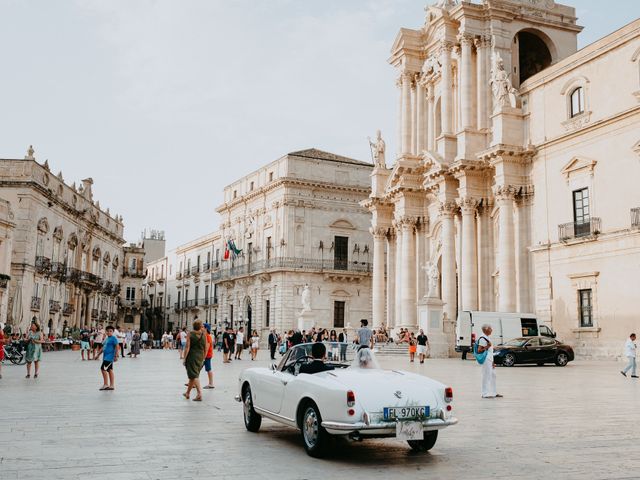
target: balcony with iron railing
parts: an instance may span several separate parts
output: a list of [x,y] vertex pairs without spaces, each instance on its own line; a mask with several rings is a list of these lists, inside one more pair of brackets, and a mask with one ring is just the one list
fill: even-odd
[[235,265],[230,268],[213,271],[210,278],[214,281],[218,281],[240,277],[258,273],[276,270],[296,270],[322,272],[331,273],[331,272],[348,273],[356,275],[370,275],[372,272],[372,263],[365,261],[359,261],[355,260],[349,261],[345,259],[315,259],[291,257],[279,257],[245,263],[241,265]]
[[200,268],[199,266],[195,266],[191,268],[191,274],[194,275],[198,275],[200,272]]
[[126,276],[134,278],[145,278],[146,275],[144,270],[142,269],[129,267],[124,269],[124,276]]
[[199,300],[199,304],[203,306],[208,306],[209,304],[209,299],[205,297]]
[[191,269],[187,268],[185,270],[184,268],[183,275],[186,279],[187,278],[191,276]]
[[194,309],[198,307],[198,299],[191,299],[184,302],[184,308],[189,309]]
[[633,208],[630,210],[631,218],[631,227],[635,229],[639,229],[640,227],[640,207],[635,207],[637,208]]
[[208,273],[210,271],[211,267],[211,263],[209,262],[205,262],[202,267],[202,271],[206,273]]
[[75,310],[74,304],[64,303],[63,311],[63,315],[65,316],[69,316],[73,314]]
[[135,308],[140,306],[140,302],[139,302],[135,299],[126,299],[121,302],[122,306],[128,308]]
[[59,301],[51,300],[49,302],[49,311],[53,313],[59,312],[61,308],[60,302]]
[[66,280],[65,276],[66,272],[66,265],[61,262],[52,262],[50,269],[50,274],[51,278],[56,279],[60,281],[64,281]]
[[43,275],[48,275],[51,271],[51,259],[47,257],[41,256],[37,256],[35,261],[35,265],[36,273]]
[[597,217],[591,217],[590,219],[578,222],[571,222],[559,225],[559,237],[560,241],[565,242],[575,239],[586,239],[595,237],[601,233],[601,219]]
[[31,303],[31,310],[34,311],[39,311],[41,307],[41,298],[36,296],[32,296]]
[[182,278],[182,272],[176,272],[176,278],[177,280],[181,280]]
[[174,305],[174,312],[176,312],[176,313],[181,311],[181,307],[180,302],[176,302]]

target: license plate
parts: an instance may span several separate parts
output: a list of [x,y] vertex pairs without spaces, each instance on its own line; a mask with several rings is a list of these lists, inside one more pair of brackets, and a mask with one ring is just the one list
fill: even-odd
[[421,422],[417,421],[399,421],[396,425],[396,439],[405,441],[408,440],[424,440],[424,435],[423,426]]
[[385,407],[383,412],[384,420],[416,419],[428,418],[430,413],[430,406],[423,406],[421,407]]

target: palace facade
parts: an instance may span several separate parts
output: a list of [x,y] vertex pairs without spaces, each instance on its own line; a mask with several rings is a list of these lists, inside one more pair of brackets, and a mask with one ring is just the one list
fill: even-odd
[[455,321],[459,310],[532,312],[555,329],[559,337],[575,346],[578,354],[595,357],[620,356],[622,341],[638,326],[633,281],[640,273],[640,195],[634,180],[640,177],[640,19],[577,52],[578,26],[574,8],[548,0],[485,0],[479,4],[444,0],[427,9],[424,25],[416,29],[401,29],[392,48],[390,64],[398,70],[398,152],[388,166],[378,164],[373,172],[371,197],[363,204],[371,211],[374,238],[373,317],[375,326],[423,328],[437,340],[440,355],[450,354],[455,343]]

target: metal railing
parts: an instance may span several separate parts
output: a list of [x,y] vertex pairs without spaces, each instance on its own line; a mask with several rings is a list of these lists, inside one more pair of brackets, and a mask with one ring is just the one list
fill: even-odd
[[40,310],[41,306],[41,298],[39,297],[33,296],[31,300],[31,310],[38,311]]
[[203,264],[202,271],[205,272],[209,272],[209,271],[211,268],[211,264],[210,262],[206,262]]
[[592,217],[588,220],[580,222],[571,222],[559,225],[559,237],[560,241],[565,241],[576,238],[596,236],[601,233],[601,219],[597,217]]
[[73,314],[75,310],[74,306],[73,305],[68,303],[64,303],[63,311],[63,315],[65,316],[69,316]]
[[51,259],[48,258],[43,256],[37,256],[35,262],[35,268],[37,273],[42,274],[46,274],[50,273],[51,269]]
[[631,218],[631,227],[634,228],[640,228],[640,207],[635,207],[637,208],[633,208],[630,210]]
[[191,268],[191,272],[194,276],[195,275],[200,273],[200,268],[197,266],[195,266]]
[[183,276],[186,278],[191,276],[191,269],[187,268],[185,270],[184,268]]
[[52,262],[50,268],[50,274],[52,278],[57,279],[61,281],[66,281],[65,274],[67,269],[65,264],[61,262]]
[[367,274],[372,273],[372,265],[370,262],[327,259],[316,259],[289,257],[279,257],[246,263],[242,265],[236,265],[230,268],[217,270],[213,272],[211,277],[213,281],[223,280],[271,270],[306,270],[326,272],[345,272]]
[[59,312],[61,307],[60,303],[59,301],[51,300],[49,302],[49,311],[52,312]]

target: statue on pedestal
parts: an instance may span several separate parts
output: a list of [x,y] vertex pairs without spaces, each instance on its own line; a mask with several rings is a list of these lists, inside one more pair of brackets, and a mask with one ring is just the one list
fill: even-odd
[[516,107],[516,101],[517,91],[512,85],[510,78],[504,67],[504,63],[499,53],[495,52],[492,57],[491,82],[490,80],[494,102],[494,112],[503,107]]
[[427,297],[432,298],[438,298],[438,291],[440,274],[436,262],[429,262],[422,268],[426,271],[428,290]]
[[372,142],[370,138],[369,139],[370,146],[372,150],[372,154],[374,162],[374,166],[378,168],[382,168],[386,169],[386,165],[385,154],[386,145],[384,141],[381,136],[381,131],[377,129],[376,136],[376,141]]
[[308,284],[305,284],[302,294],[302,313],[306,312],[311,311],[311,301],[310,296],[311,294],[310,289]]

